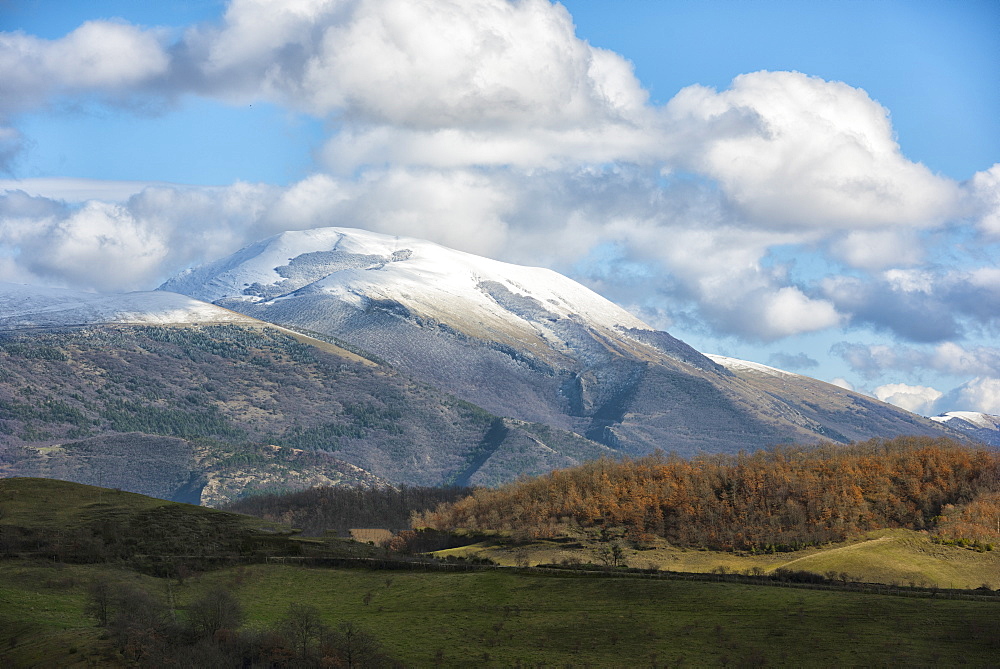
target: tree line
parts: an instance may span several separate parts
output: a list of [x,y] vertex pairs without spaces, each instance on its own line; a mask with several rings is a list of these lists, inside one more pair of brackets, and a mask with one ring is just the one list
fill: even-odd
[[932,531],[954,539],[964,537],[982,542],[1000,542],[1000,453],[946,439],[901,437],[893,439],[875,439],[849,445],[785,446],[748,454],[706,456],[686,459],[661,454],[620,461],[603,459],[492,489],[477,489],[469,496],[414,515],[414,526],[445,530],[501,531],[529,537],[555,537],[575,527],[641,542],[661,537],[675,545],[724,550],[768,551],[791,550],[808,545],[842,540],[859,533],[889,526]]
[[298,492],[249,496],[225,505],[222,510],[251,515],[300,528],[305,536],[318,536],[332,530],[344,536],[351,528],[383,528],[397,530],[409,528],[412,513],[435,508],[438,504],[453,502],[469,496],[474,489],[458,487],[446,488],[405,486],[399,488],[318,487]]
[[161,599],[135,583],[98,577],[89,586],[85,609],[107,632],[107,636],[129,666],[210,668],[214,669],[340,667],[391,667],[400,665],[387,654],[376,636],[353,621],[345,620],[333,625],[327,624],[317,607],[303,602],[292,603],[275,625],[264,627],[244,628],[245,617],[240,601],[228,588],[218,585],[182,608],[180,617]]

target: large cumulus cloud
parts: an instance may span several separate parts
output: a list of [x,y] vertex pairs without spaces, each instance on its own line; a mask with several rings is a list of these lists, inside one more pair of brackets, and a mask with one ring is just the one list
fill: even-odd
[[128,24],[104,21],[91,21],[84,24],[64,37],[56,40],[46,40],[19,32],[0,32],[0,70],[4,75],[0,80],[0,112],[8,114],[33,108],[55,95],[94,92],[127,92],[165,74],[170,66],[170,58],[161,42],[162,36],[155,31],[147,31]]
[[360,165],[397,163],[443,167],[476,164],[552,165],[560,160],[612,160],[649,153],[650,110],[646,93],[634,76],[631,64],[617,54],[590,45],[575,36],[572,19],[564,7],[544,0],[474,0],[387,0],[271,2],[259,0],[233,0],[220,25],[191,32],[181,48],[186,76],[178,79],[207,92],[240,100],[266,98],[337,122],[338,130],[321,153],[325,167],[347,174]]
[[667,105],[667,111],[682,127],[709,128],[715,123],[736,128],[728,133],[711,133],[685,155],[686,163],[717,180],[758,224],[782,227],[812,225],[841,229],[867,229],[883,226],[897,227],[934,225],[953,213],[958,191],[954,183],[903,157],[895,140],[887,111],[860,89],[795,72],[759,72],[737,76],[728,90],[720,92],[697,85],[682,89]]

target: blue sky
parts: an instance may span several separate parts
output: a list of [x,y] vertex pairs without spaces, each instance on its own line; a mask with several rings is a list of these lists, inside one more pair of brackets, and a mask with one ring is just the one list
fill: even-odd
[[281,230],[340,224],[423,238],[509,261],[548,266],[571,275],[702,350],[756,360],[855,387],[924,414],[962,408],[1000,413],[1000,272],[1000,85],[1000,4],[992,1],[676,2],[445,0],[241,0],[210,2],[0,0],[0,280],[119,290],[150,288],[177,271]]

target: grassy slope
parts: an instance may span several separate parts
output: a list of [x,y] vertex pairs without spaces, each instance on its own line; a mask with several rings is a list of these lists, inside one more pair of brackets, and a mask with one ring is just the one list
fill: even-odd
[[[331,621],[349,618],[377,631],[391,651],[412,666],[427,666],[440,648],[451,666],[470,666],[483,662],[486,653],[496,665],[587,662],[601,666],[635,666],[654,662],[710,664],[742,660],[780,664],[856,664],[870,660],[878,663],[931,657],[946,650],[956,639],[970,636],[969,623],[983,616],[995,617],[996,605],[932,601],[721,584],[611,579],[554,578],[497,573],[447,574],[393,574],[390,586],[385,573],[283,569],[256,569],[250,606],[258,619],[281,611],[286,602],[301,598],[321,606]],[[996,641],[982,632],[982,639],[967,646],[970,659]],[[374,593],[370,605],[362,604],[365,593]],[[928,631],[923,623],[934,621],[934,630]]]
[[[740,573],[756,567],[768,572],[783,567],[820,574],[845,572],[853,578],[865,582],[925,585],[946,588],[975,588],[984,584],[1000,589],[1000,551],[984,552],[933,543],[927,534],[908,530],[877,530],[855,540],[786,553],[751,555],[670,547],[661,544],[649,550],[627,550],[627,561],[630,566],[644,568],[651,566],[664,570],[705,573],[721,567]],[[525,558],[531,564],[554,563],[573,558],[600,563],[594,549],[588,546],[570,547],[566,543],[541,541],[523,547],[488,542],[439,552],[443,555],[477,555],[491,558],[502,564],[512,565]]]
[[226,530],[257,532],[261,530],[276,534],[289,534],[291,530],[287,526],[253,517],[226,513],[203,507],[167,501],[133,493],[51,479],[29,478],[0,478],[0,524],[57,531],[82,529],[112,513],[118,519],[160,509],[182,511],[194,522],[211,524],[216,520],[226,520]]
[[927,584],[943,587],[972,588],[985,584],[994,589],[1000,588],[1000,551],[979,553],[973,550],[935,544],[924,534],[903,530],[884,530],[869,535],[865,540],[839,545],[785,563],[791,569],[802,569],[822,574],[829,570],[863,576],[865,581],[922,585]]
[[[182,618],[184,605],[218,583],[232,589],[244,603],[251,625],[274,624],[291,602],[307,602],[320,608],[327,623],[351,620],[376,633],[390,653],[409,666],[433,666],[437,655],[445,666],[488,666],[589,664],[593,666],[716,665],[737,663],[808,666],[955,664],[990,665],[1000,652],[1000,628],[996,603],[923,599],[726,584],[622,579],[559,578],[505,573],[421,573],[307,568],[260,565],[209,573],[183,584],[119,573],[122,578],[141,578],[148,589],[174,601]],[[85,585],[103,566],[55,567],[2,562],[0,572],[0,665],[70,666],[90,660],[106,666],[114,663],[98,628],[82,613]]]

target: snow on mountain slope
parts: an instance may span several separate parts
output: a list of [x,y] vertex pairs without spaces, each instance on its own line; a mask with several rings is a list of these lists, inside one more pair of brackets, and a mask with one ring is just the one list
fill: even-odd
[[930,418],[932,420],[956,430],[962,431],[974,439],[986,444],[1000,447],[1000,416],[992,415],[978,412],[960,411],[952,411]]
[[930,418],[933,420],[943,423],[950,423],[954,421],[962,421],[980,429],[1000,430],[1000,416],[995,416],[983,413],[964,411],[952,411]]
[[782,377],[793,377],[799,375],[762,364],[718,355],[712,354],[705,354],[708,358],[727,369],[734,372],[755,372],[769,376]]
[[160,289],[180,292],[212,303],[225,299],[256,303],[288,299],[308,293],[329,295],[360,310],[379,300],[389,300],[411,313],[448,323],[475,337],[485,331],[522,331],[533,314],[551,318],[582,318],[591,325],[608,329],[627,328],[652,329],[625,310],[571,280],[549,269],[519,266],[456,251],[422,240],[384,235],[351,228],[326,228],[282,233],[252,245],[224,259],[185,273],[164,283]]
[[104,323],[134,323],[138,324],[224,322],[248,322],[252,320],[241,314],[183,295],[161,291],[136,292],[125,294],[101,294],[0,282],[0,328],[54,327]]
[[455,251],[429,242],[345,228],[284,232],[249,246],[228,257],[187,272],[162,284],[161,289],[185,293],[272,323],[330,335],[360,347],[408,373],[498,414],[585,432],[594,413],[619,415],[622,409],[615,400],[636,383],[649,362],[710,370],[715,375],[726,371],[671,335],[653,330],[633,315],[578,283],[551,270],[514,265]]

